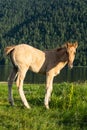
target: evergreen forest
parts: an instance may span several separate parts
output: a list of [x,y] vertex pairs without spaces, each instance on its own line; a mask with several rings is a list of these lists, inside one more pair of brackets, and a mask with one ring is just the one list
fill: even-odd
[[5,55],[4,54],[4,49],[6,46],[13,45],[17,45],[23,43],[31,45],[37,48],[42,50],[55,48],[69,41],[69,42],[73,42],[77,41],[79,45],[78,49],[77,50],[76,56],[74,64],[76,66],[87,66],[87,0],[0,0],[0,65],[4,65],[9,63]]

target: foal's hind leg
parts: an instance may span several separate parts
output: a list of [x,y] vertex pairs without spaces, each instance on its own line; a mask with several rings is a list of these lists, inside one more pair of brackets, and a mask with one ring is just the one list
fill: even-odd
[[12,70],[8,79],[8,95],[9,103],[12,105],[14,105],[14,103],[12,91],[12,85],[15,78],[17,72],[17,68],[14,67]]
[[27,70],[23,70],[22,68],[22,70],[18,72],[18,75],[16,83],[18,88],[19,93],[22,101],[25,106],[25,107],[30,108],[30,107],[26,99],[23,89],[23,83]]

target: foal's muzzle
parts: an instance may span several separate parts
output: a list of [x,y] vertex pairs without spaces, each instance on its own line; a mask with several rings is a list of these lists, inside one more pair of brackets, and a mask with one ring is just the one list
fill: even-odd
[[68,66],[71,70],[73,68],[73,64],[68,64]]

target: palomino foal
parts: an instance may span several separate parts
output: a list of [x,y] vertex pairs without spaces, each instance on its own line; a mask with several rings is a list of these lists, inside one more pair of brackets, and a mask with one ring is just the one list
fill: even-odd
[[35,48],[31,46],[24,44],[22,44],[14,46],[9,46],[5,48],[5,51],[6,55],[10,55],[10,58],[12,62],[13,66],[12,72],[11,73],[9,77],[8,84],[9,102],[12,105],[14,105],[13,97],[12,92],[12,85],[15,78],[16,77],[17,77],[17,81],[16,82],[21,99],[24,105],[28,108],[30,108],[30,107],[26,99],[23,89],[23,82],[26,75],[26,73],[28,70],[28,69],[33,71],[34,72],[38,73],[42,73],[46,75],[46,92],[44,102],[46,108],[49,109],[49,105],[50,97],[52,92],[53,84],[53,80],[56,75],[59,74],[61,69],[62,69],[67,63],[70,68],[74,67],[73,66],[73,62],[75,57],[76,49],[78,45],[76,41],[76,43],[68,43],[63,46],[59,48],[47,51],[42,51]]

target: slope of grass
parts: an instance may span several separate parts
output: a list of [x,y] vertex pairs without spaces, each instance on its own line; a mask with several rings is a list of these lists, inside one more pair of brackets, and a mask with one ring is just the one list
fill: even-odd
[[8,102],[8,97],[7,84],[3,83],[0,83],[0,130],[86,130],[87,128],[87,83],[68,83],[54,84],[54,87],[53,92],[51,97],[50,108],[49,110],[46,110],[44,106],[44,99],[45,89],[44,84],[26,84],[24,85],[24,89],[27,99],[30,104],[31,108],[30,110],[27,109],[22,105],[21,100],[16,87],[14,83],[13,87],[13,91],[15,103],[14,107],[11,107]]

